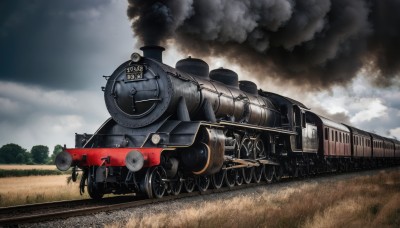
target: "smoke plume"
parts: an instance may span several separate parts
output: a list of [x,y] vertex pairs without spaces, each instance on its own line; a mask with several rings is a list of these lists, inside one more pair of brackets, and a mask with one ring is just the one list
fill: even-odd
[[319,89],[350,82],[361,69],[372,72],[377,85],[386,86],[399,79],[400,63],[400,0],[281,0],[128,0],[129,4],[127,14],[133,22],[132,27],[135,33],[144,44],[153,44],[162,45],[171,40],[182,51],[204,57],[215,56],[224,57],[244,68],[260,79],[271,77],[278,78],[283,82],[289,80],[304,87]]

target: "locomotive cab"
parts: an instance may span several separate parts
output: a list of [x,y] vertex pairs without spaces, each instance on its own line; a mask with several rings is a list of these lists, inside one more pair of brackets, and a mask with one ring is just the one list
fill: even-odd
[[282,127],[289,130],[296,132],[296,135],[290,135],[290,148],[291,152],[298,153],[311,153],[316,154],[318,150],[318,139],[317,128],[314,120],[312,116],[307,114],[310,109],[303,104],[297,101],[290,98],[286,97],[270,92],[262,91],[260,95],[270,98],[275,105],[280,108]]

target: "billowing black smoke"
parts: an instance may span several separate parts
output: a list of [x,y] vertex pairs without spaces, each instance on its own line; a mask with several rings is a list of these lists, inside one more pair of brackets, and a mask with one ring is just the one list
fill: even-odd
[[313,84],[317,89],[348,82],[362,69],[372,72],[378,84],[385,86],[399,78],[400,64],[400,0],[246,0],[140,0],[129,0],[128,15],[133,21],[134,33],[139,36],[144,44],[162,44],[171,39],[180,50],[201,56],[222,56],[242,66],[259,78],[268,77],[277,77],[283,81],[288,80],[305,86]]

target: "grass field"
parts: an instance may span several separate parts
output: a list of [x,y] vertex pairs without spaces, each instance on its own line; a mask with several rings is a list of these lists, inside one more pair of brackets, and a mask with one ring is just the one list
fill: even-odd
[[86,192],[82,197],[79,193],[79,183],[67,182],[67,178],[71,175],[58,175],[56,176],[40,176],[18,177],[12,177],[0,178],[1,185],[0,186],[0,207],[16,205],[36,203],[64,200],[88,198]]
[[173,209],[152,211],[143,216],[134,216],[126,223],[109,224],[108,227],[238,227],[308,227],[316,228],[343,227],[400,227],[400,169],[388,172],[381,171],[378,175],[358,177],[352,179],[325,183],[301,183],[297,188],[283,188],[274,193],[270,193],[267,188],[258,194],[251,196],[245,195],[227,200],[215,200],[211,202],[203,202],[199,205],[182,207]]

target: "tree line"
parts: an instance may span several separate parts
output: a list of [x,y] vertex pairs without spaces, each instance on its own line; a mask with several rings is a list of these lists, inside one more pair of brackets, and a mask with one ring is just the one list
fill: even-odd
[[53,153],[49,157],[49,147],[42,145],[34,145],[30,151],[28,151],[17,144],[11,143],[4,145],[0,148],[0,164],[54,164],[55,157],[60,153],[63,149],[61,145],[56,145],[53,150]]

